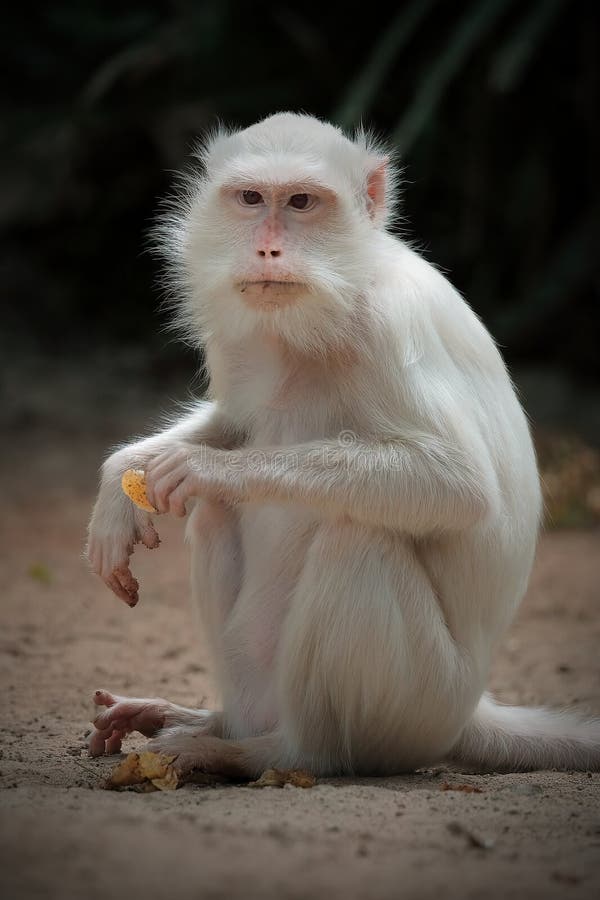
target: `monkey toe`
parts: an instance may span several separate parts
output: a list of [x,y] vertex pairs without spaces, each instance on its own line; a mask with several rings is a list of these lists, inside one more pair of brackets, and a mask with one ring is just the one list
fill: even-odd
[[99,689],[94,692],[93,700],[94,704],[100,706],[110,707],[116,704],[119,698],[107,691]]
[[111,735],[106,741],[105,748],[105,753],[108,755],[115,754],[120,752],[124,735],[120,732],[114,729]]
[[110,727],[110,728],[102,730],[94,728],[88,739],[88,755],[91,757],[96,757],[108,754],[119,752],[121,745],[121,740],[123,736]]

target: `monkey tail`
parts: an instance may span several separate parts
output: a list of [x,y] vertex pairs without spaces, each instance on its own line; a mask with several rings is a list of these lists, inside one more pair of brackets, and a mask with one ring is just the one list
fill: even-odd
[[542,708],[527,708],[503,705],[494,701],[487,693],[481,699],[470,722],[466,726],[449,756],[449,761],[486,771],[520,771],[542,769],[600,770],[600,719],[585,718],[571,711],[555,711]]

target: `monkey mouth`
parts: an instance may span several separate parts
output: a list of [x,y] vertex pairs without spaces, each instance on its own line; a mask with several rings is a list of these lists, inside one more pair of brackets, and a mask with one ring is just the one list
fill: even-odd
[[289,304],[304,286],[302,283],[290,280],[262,279],[240,282],[237,286],[245,302],[252,306],[262,308],[277,308]]
[[265,289],[275,288],[275,289],[300,287],[300,283],[289,279],[259,279],[253,280],[243,281],[239,283],[240,292],[245,292],[246,290],[258,287],[262,287]]

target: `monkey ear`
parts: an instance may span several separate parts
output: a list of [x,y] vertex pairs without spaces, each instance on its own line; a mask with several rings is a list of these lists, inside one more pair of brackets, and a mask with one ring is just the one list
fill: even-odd
[[379,158],[374,168],[371,169],[367,177],[367,210],[373,222],[377,225],[382,224],[385,220],[387,212],[387,206],[388,158]]

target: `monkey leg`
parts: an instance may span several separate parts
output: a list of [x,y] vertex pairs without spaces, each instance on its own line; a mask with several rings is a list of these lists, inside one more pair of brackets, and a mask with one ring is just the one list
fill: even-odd
[[440,760],[456,740],[475,703],[468,667],[449,631],[435,592],[410,540],[350,522],[320,524],[311,541],[279,642],[274,677],[278,722],[271,732],[230,741],[204,734],[201,729],[177,727],[161,729],[149,743],[149,748],[177,756],[176,766],[183,771],[195,769],[237,777],[254,777],[266,768],[305,768],[319,775],[344,773],[381,774],[399,773]]
[[207,710],[189,709],[158,698],[153,699],[127,698],[111,694],[107,691],[97,690],[94,695],[94,703],[98,706],[106,708],[94,719],[94,729],[88,740],[88,751],[91,756],[120,752],[122,739],[135,730],[148,737],[152,736],[162,729],[177,726],[190,728],[192,725],[196,731],[206,734],[221,734],[221,714]]
[[439,600],[410,540],[398,534],[377,530],[349,521],[323,523],[313,537],[282,634],[276,674],[279,703],[279,727],[283,742],[282,754],[290,765],[298,765],[318,773],[353,772],[367,774],[384,774],[410,770],[440,759],[453,743],[477,701],[469,687],[468,667],[446,624]]

